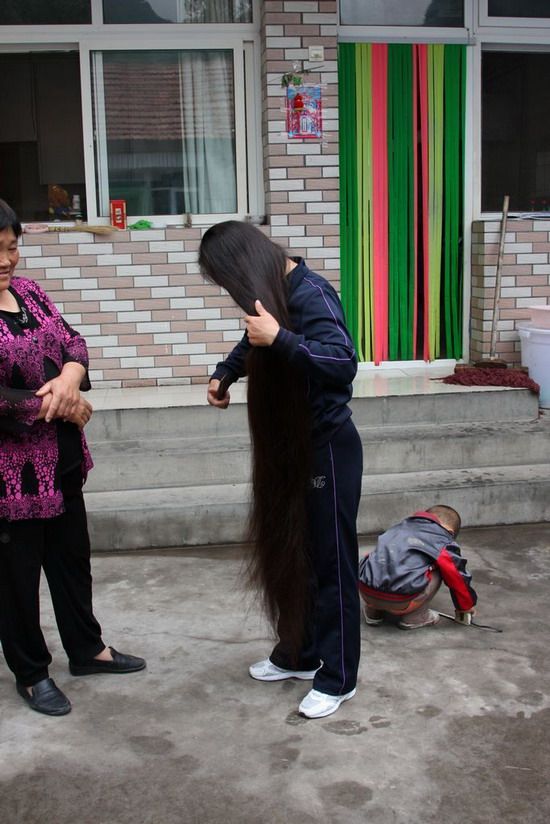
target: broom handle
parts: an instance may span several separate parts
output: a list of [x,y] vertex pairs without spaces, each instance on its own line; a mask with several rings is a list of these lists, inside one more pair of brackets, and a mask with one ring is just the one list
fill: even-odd
[[501,228],[496,274],[495,292],[493,310],[492,324],[491,328],[490,359],[496,358],[496,351],[497,329],[499,313],[502,271],[502,267],[504,252],[506,228],[509,204],[509,195],[505,195],[503,201],[503,206]]

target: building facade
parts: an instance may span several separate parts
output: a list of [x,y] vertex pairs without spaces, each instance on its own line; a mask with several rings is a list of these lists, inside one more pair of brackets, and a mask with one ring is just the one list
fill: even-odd
[[[369,43],[377,56],[388,46],[386,63],[374,77],[396,90],[396,54],[416,71],[415,48],[435,65],[442,54],[441,82],[454,89],[440,46],[462,49],[460,147],[454,212],[460,211],[453,262],[457,280],[446,301],[437,293],[430,306],[454,313],[455,358],[488,354],[502,196],[511,195],[511,214],[505,248],[497,353],[512,363],[520,358],[516,323],[530,314],[527,306],[549,302],[550,291],[550,191],[550,10],[542,0],[415,0],[409,3],[344,0],[183,0],[58,0],[47,5],[32,2],[8,4],[0,15],[0,58],[4,117],[0,129],[0,195],[13,204],[26,224],[46,223],[51,231],[23,235],[19,273],[40,280],[70,322],[84,334],[90,347],[92,380],[96,386],[134,386],[205,382],[213,367],[242,335],[241,314],[226,294],[204,282],[197,265],[197,249],[204,229],[227,218],[249,219],[341,289],[348,314],[358,302],[357,283],[374,302],[380,295],[365,252],[360,260],[344,254],[351,226],[340,219],[354,166],[342,162],[358,142],[348,127],[369,97],[344,49]],[[418,104],[413,97],[408,145],[411,186],[402,210],[398,208],[401,189],[392,186],[393,143],[386,138],[389,237],[402,235],[395,221],[407,215],[415,254],[409,269],[417,298],[412,312],[415,342],[411,350],[364,351],[365,361],[448,356],[445,331],[441,349],[425,350],[422,334],[429,284],[446,283],[444,262],[429,282],[422,277],[429,256],[419,229],[422,219],[445,239],[448,225],[437,221],[437,186],[433,201],[422,201],[420,128],[423,94],[419,85]],[[125,200],[129,226],[146,226],[101,235],[79,230],[77,219],[99,228],[110,223],[109,201]],[[376,319],[378,336],[395,334],[391,312]],[[313,114],[304,99],[313,86],[322,108]],[[432,176],[446,197],[450,188],[444,171],[438,179],[437,164]],[[352,211],[353,229],[363,239],[369,232]],[[426,94],[426,112],[437,111],[437,93]],[[352,65],[353,97],[341,73]],[[393,273],[391,241],[382,262]],[[376,110],[363,135],[376,134]],[[426,156],[438,145],[435,122]],[[393,93],[394,112],[399,116],[402,101]],[[376,322],[365,311],[361,328]],[[450,151],[442,137],[442,165]],[[447,124],[449,139],[458,130]]]

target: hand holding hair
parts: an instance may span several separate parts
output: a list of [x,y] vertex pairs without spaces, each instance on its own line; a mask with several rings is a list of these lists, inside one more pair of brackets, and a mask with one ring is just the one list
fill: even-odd
[[255,300],[255,308],[258,314],[256,315],[246,315],[244,319],[249,341],[252,346],[270,346],[274,341],[278,333],[280,327],[277,321],[263,306],[260,300]]

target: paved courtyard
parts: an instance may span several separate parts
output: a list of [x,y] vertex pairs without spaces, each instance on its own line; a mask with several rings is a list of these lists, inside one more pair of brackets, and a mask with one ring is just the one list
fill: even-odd
[[[442,621],[438,627],[407,634],[393,626],[363,627],[362,661],[357,696],[329,718],[308,721],[297,714],[297,704],[309,687],[303,682],[256,683],[247,675],[247,666],[270,651],[267,629],[241,583],[243,548],[233,547],[94,556],[96,613],[104,628],[105,639],[121,650],[146,656],[149,669],[132,676],[71,677],[56,633],[48,597],[43,598],[44,628],[54,656],[51,674],[73,702],[73,713],[63,718],[44,717],[30,711],[15,692],[11,674],[0,664],[0,821],[4,824],[329,824],[546,824],[550,818],[550,668],[548,650],[548,590],[550,579],[550,528],[548,524],[463,530],[460,541],[480,596],[478,620],[504,629],[501,635]],[[453,607],[445,587],[437,596],[436,606],[449,613]]]

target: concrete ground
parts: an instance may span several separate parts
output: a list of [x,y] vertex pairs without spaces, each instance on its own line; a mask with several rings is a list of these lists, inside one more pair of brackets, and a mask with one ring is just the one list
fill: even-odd
[[[547,618],[550,571],[550,532],[548,524],[464,530],[460,539],[480,597],[478,621],[503,628],[502,635],[441,621],[439,627],[408,633],[391,626],[363,627],[363,652],[357,696],[330,718],[309,721],[297,715],[297,704],[308,688],[304,682],[257,683],[247,676],[247,665],[270,652],[268,634],[255,607],[241,589],[242,547],[94,556],[96,612],[104,627],[106,639],[122,650],[147,656],[148,670],[136,675],[71,678],[56,634],[48,597],[43,598],[44,628],[55,659],[50,673],[73,701],[73,713],[63,718],[42,717],[25,707],[5,666],[0,667],[0,821],[5,824],[294,824],[370,822],[384,824],[547,824],[550,817],[550,691]],[[442,611],[452,611],[447,590],[438,593],[436,604]]]

